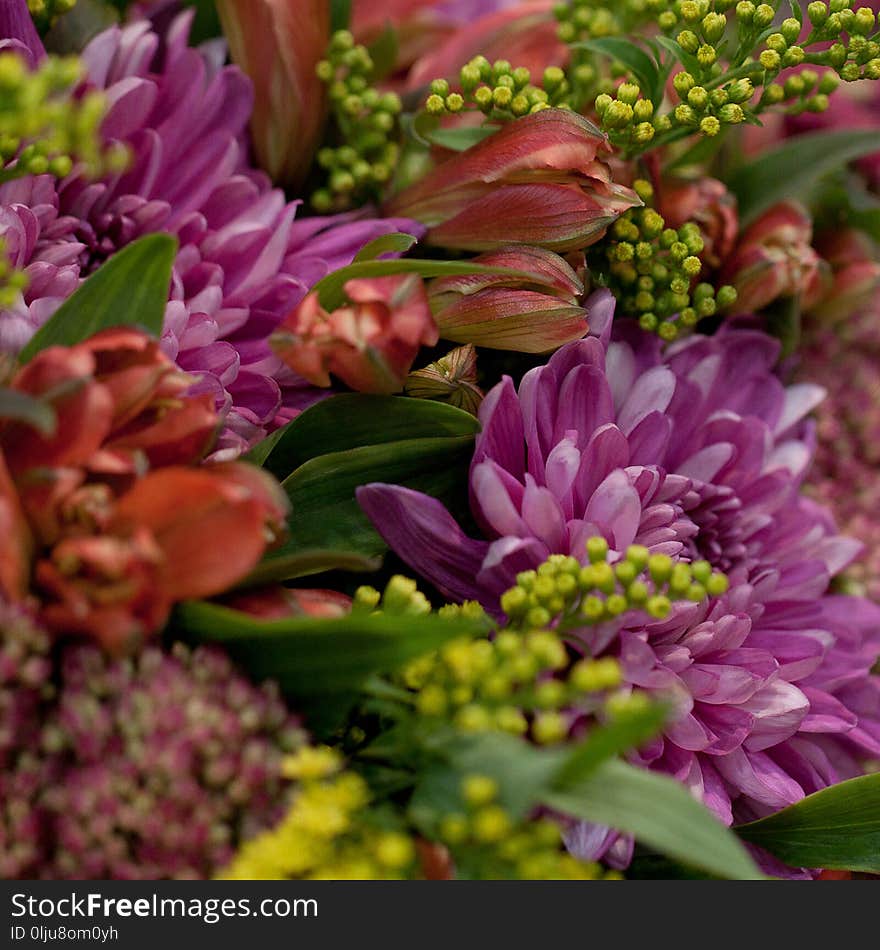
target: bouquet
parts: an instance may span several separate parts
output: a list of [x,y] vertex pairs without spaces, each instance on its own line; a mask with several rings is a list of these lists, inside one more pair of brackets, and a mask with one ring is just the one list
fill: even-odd
[[875,8],[844,0],[560,0],[247,0],[128,2],[92,0],[1,0],[0,34],[0,875],[9,878],[453,879],[822,878],[880,874],[880,526],[880,251],[880,29]]

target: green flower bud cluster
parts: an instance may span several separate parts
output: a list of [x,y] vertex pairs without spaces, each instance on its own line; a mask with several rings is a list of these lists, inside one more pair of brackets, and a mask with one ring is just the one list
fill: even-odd
[[639,610],[658,620],[667,617],[675,600],[701,601],[708,596],[719,596],[727,590],[728,580],[724,574],[713,571],[708,562],[676,562],[664,555],[651,555],[647,548],[637,545],[630,546],[616,563],[611,563],[608,543],[603,537],[591,537],[586,546],[589,563],[584,567],[572,556],[553,555],[535,571],[522,572],[517,578],[517,585],[502,596],[501,606],[510,619],[511,627],[528,631],[553,625],[556,632],[563,634],[594,624],[615,620],[629,611]]
[[726,86],[717,86],[711,89],[699,84],[693,74],[687,71],[680,71],[673,78],[673,86],[680,101],[671,112],[672,121],[678,126],[698,131],[704,136],[713,137],[719,134],[725,126],[738,125],[745,121],[748,114],[746,104],[754,94],[754,86],[748,78],[737,79]]
[[733,303],[736,298],[736,290],[726,285],[716,290],[711,284],[697,281],[704,267],[701,258],[705,245],[699,228],[694,222],[687,222],[678,229],[668,228],[664,219],[650,204],[654,192],[649,182],[639,180],[634,183],[635,189],[647,206],[625,212],[613,225],[608,238],[592,250],[589,262],[592,273],[600,275],[620,302],[624,312],[637,317],[644,330],[657,333],[664,340],[671,341],[692,329],[702,319],[713,315]]
[[607,0],[572,0],[555,4],[553,10],[554,16],[558,23],[557,33],[562,43],[573,44],[581,41],[631,33],[640,27],[663,15],[673,4],[666,0],[620,0],[614,4]]
[[28,8],[32,18],[40,32],[45,32],[52,26],[58,17],[71,11],[76,5],[76,0],[27,0]]
[[434,79],[424,106],[427,113],[434,116],[455,115],[467,110],[479,110],[489,118],[498,121],[514,119],[549,107],[570,108],[571,85],[562,69],[550,66],[544,71],[540,86],[533,85],[530,71],[524,67],[513,68],[506,59],[490,63],[484,56],[477,56],[461,69],[459,79],[461,91],[452,91],[447,79]]
[[[593,51],[579,46],[581,42],[610,36],[631,35],[669,10],[670,0],[622,0],[612,3],[602,0],[573,0],[559,3],[554,8],[554,15],[558,22],[558,35],[561,41],[571,46],[571,63],[568,69],[568,78],[573,90],[570,96],[572,106],[580,111],[592,104],[599,95],[612,95],[620,80],[629,78],[629,69],[624,63],[598,56]],[[640,131],[643,137],[648,134],[646,126]]]
[[[760,64],[771,73],[781,68],[799,65],[803,62],[831,67],[843,81],[851,82],[862,79],[880,79],[880,37],[876,15],[870,7],[864,6],[854,9],[852,0],[815,0],[807,6],[807,16],[813,30],[802,40],[798,40],[801,30],[795,19],[784,21],[779,31],[766,38],[766,48],[759,56]],[[812,104],[812,111],[822,111],[821,98],[829,93],[820,91]]]
[[99,126],[105,112],[105,99],[100,93],[89,93],[76,99],[69,97],[70,90],[82,77],[82,66],[76,58],[47,57],[36,70],[31,71],[21,56],[14,52],[0,53],[0,183],[31,174],[48,174],[64,178],[78,162],[86,174],[95,177],[107,171],[120,171],[128,161],[128,151],[120,148],[104,148],[100,142]]
[[490,776],[471,774],[464,777],[460,786],[461,809],[441,815],[437,824],[436,836],[448,848],[455,865],[463,870],[468,878],[499,880],[507,879],[528,880],[611,880],[623,878],[619,871],[606,871],[597,863],[580,861],[565,851],[558,825],[548,818],[514,818],[499,800],[500,788]]
[[772,82],[765,86],[760,100],[755,111],[760,112],[769,107],[785,104],[787,114],[798,114],[804,112],[822,113],[829,107],[829,95],[838,87],[840,80],[835,73],[827,72],[820,78],[817,72],[811,69],[803,69],[786,77],[783,82]]
[[608,135],[613,144],[627,152],[640,152],[649,147],[656,134],[667,131],[672,127],[668,116],[656,114],[654,103],[649,99],[643,98],[638,85],[632,82],[624,82],[616,87],[613,94],[603,93],[595,99],[595,108],[602,128]]
[[311,196],[311,205],[320,213],[338,211],[379,198],[394,174],[399,159],[400,149],[396,139],[398,119],[402,109],[400,98],[394,92],[380,92],[373,83],[375,67],[367,48],[356,43],[348,30],[339,30],[331,38],[326,57],[317,64],[316,73],[327,86],[338,145],[326,145],[318,151],[317,160],[325,181]]
[[398,829],[382,827],[369,812],[370,794],[366,781],[354,772],[346,769],[338,751],[327,747],[306,746],[284,762],[284,775],[297,783],[290,808],[278,826],[247,841],[219,877],[234,880],[347,880],[402,879],[416,877],[417,854],[414,842],[410,835]]
[[[431,606],[428,600],[418,589],[415,581],[401,575],[395,575],[388,582],[383,593],[367,585],[358,588],[354,595],[352,608],[352,612],[382,613],[403,616],[421,616],[431,612]],[[482,616],[482,608],[478,608]]]
[[[568,711],[576,705],[582,710],[593,712],[603,707],[604,692],[620,684],[620,669],[613,659],[588,661],[589,670],[572,671],[564,678],[556,677],[570,665],[568,653],[559,635],[551,630],[533,630],[525,633],[503,628],[493,639],[455,639],[440,649],[409,664],[402,673],[402,683],[415,692],[414,700],[416,713],[425,719],[451,722],[454,728],[465,733],[501,732],[528,737],[540,744],[563,742],[568,735],[572,714]],[[588,696],[585,683],[592,687]]]

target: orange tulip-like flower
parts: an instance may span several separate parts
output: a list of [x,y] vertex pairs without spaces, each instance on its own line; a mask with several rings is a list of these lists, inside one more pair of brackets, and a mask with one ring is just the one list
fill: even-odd
[[444,247],[481,251],[494,250],[508,244],[527,244],[557,251],[578,250],[598,241],[623,211],[642,203],[632,189],[613,182],[609,165],[601,159],[612,151],[606,137],[586,119],[570,111],[549,108],[511,122],[481,142],[439,164],[424,177],[395,196],[386,206],[386,213],[417,219],[429,227],[425,242]]
[[441,337],[456,342],[529,353],[547,353],[566,343],[584,336],[588,330],[587,313],[579,302],[585,288],[575,272],[565,260],[553,252],[525,246],[513,246],[479,256],[472,263],[510,269],[510,274],[479,274],[438,278],[429,284],[429,297]]
[[287,501],[279,486],[264,472],[240,462],[194,469],[171,467],[157,470],[138,480],[108,511],[108,516],[99,533],[64,536],[35,566],[35,585],[40,604],[39,619],[56,634],[78,633],[92,635],[107,649],[117,653],[162,628],[175,602],[213,596],[226,591],[256,566],[286,513]]
[[302,183],[321,135],[325,117],[323,85],[314,70],[328,47],[330,26],[330,4],[324,0],[217,0],[217,7],[233,60],[250,78],[254,86],[254,106],[251,123],[252,140],[259,163],[276,183],[291,187]]
[[0,598],[11,600],[20,600],[25,596],[29,579],[29,564],[32,551],[32,537],[2,453],[0,451]]
[[188,463],[200,459],[210,444],[219,421],[210,395],[182,398],[194,380],[161,353],[157,342],[139,331],[127,328],[105,330],[76,347],[49,347],[24,366],[12,380],[12,387],[48,403],[57,415],[56,431],[50,436],[42,435],[24,423],[10,422],[0,426],[0,440],[14,476],[35,468],[55,469],[82,467],[117,475],[132,472],[144,462],[153,465]]
[[281,358],[301,376],[318,386],[331,386],[331,373],[353,389],[370,393],[393,393],[401,390],[420,347],[434,345],[439,338],[422,279],[414,275],[393,275],[375,278],[352,279],[345,284],[344,289],[350,303],[331,312],[325,311],[316,293],[310,293],[289,316],[272,338],[272,345]]
[[800,297],[805,308],[820,295],[822,286],[821,260],[811,245],[812,223],[808,214],[795,202],[780,202],[766,211],[740,235],[736,248],[722,269],[722,282],[732,284],[737,290],[737,309],[742,312],[757,311],[781,297]]
[[186,395],[193,381],[160,352],[157,342],[135,329],[109,329],[76,346],[46,348],[15,374],[11,388],[43,402],[54,411],[56,424],[50,434],[13,419],[0,420],[0,597],[14,601],[29,600],[40,622],[56,635],[89,634],[111,651],[120,651],[163,628],[176,601],[222,594],[250,573],[285,526],[288,502],[278,483],[260,468],[240,463],[185,467],[201,460],[217,427],[212,397]]

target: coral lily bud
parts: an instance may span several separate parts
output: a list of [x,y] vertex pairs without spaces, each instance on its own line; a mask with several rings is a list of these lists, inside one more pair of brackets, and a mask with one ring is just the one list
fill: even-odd
[[478,55],[484,56],[491,62],[502,59],[526,68],[535,76],[540,76],[548,66],[565,66],[570,58],[568,48],[558,39],[556,21],[551,14],[556,0],[529,0],[479,17],[462,29],[455,31],[448,39],[415,63],[407,78],[407,89],[418,89],[437,77],[456,78],[461,68]]
[[254,109],[251,124],[252,139],[259,163],[276,183],[291,186],[300,185],[309,167],[324,124],[324,86],[316,74],[316,66],[324,54],[330,36],[329,5],[323,0],[218,0],[217,6],[233,60],[252,80],[254,87]]
[[45,398],[55,412],[59,424],[53,436],[43,436],[23,424],[8,423],[0,428],[0,438],[15,479],[32,468],[83,467],[116,475],[134,472],[142,460],[154,465],[184,464],[199,460],[209,446],[219,422],[212,395],[185,396],[195,379],[182,372],[162,353],[157,342],[140,331],[127,328],[108,329],[73,347],[48,347],[21,369],[12,381],[13,387],[32,396]]
[[795,202],[780,202],[767,210],[742,233],[734,251],[722,270],[722,281],[733,285],[737,292],[737,309],[741,312],[759,310],[780,297],[799,296],[805,307],[821,292],[821,260],[811,245],[812,223],[807,213]]
[[588,330],[587,315],[579,300],[584,291],[583,285],[567,262],[555,253],[539,248],[512,246],[482,255],[474,260],[475,264],[510,268],[511,274],[481,274],[438,278],[430,283],[428,293],[441,337],[457,342],[521,352],[544,353],[554,350],[564,343],[583,337]]
[[571,111],[549,108],[511,122],[475,146],[448,159],[389,201],[385,213],[415,218],[428,226],[426,243],[465,250],[490,251],[511,244],[527,244],[557,251],[578,250],[599,240],[621,213],[642,203],[634,191],[613,181],[609,165],[602,159],[613,151],[606,137],[589,121]]
[[375,278],[352,279],[345,284],[344,289],[350,303],[331,312],[324,310],[316,293],[310,293],[288,317],[271,339],[272,346],[285,363],[314,385],[327,387],[331,385],[331,373],[353,389],[370,393],[393,393],[401,390],[420,347],[434,345],[439,338],[422,279],[414,275],[393,275]]

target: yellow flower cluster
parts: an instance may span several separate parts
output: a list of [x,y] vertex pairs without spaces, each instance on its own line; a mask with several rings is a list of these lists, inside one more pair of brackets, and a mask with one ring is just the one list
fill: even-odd
[[560,830],[556,823],[546,818],[515,820],[498,800],[499,788],[493,779],[485,775],[471,774],[464,778],[461,785],[462,810],[442,815],[438,827],[439,838],[449,849],[457,864],[474,876],[493,879],[560,880],[621,879],[619,872],[604,870],[599,864],[581,861],[566,852],[562,844]]
[[349,880],[400,879],[414,876],[416,867],[416,848],[410,836],[400,831],[378,827],[366,820],[370,796],[366,782],[356,773],[344,769],[341,755],[330,747],[304,747],[284,763],[284,775],[298,782],[291,806],[279,825],[245,843],[219,878],[233,880]]

